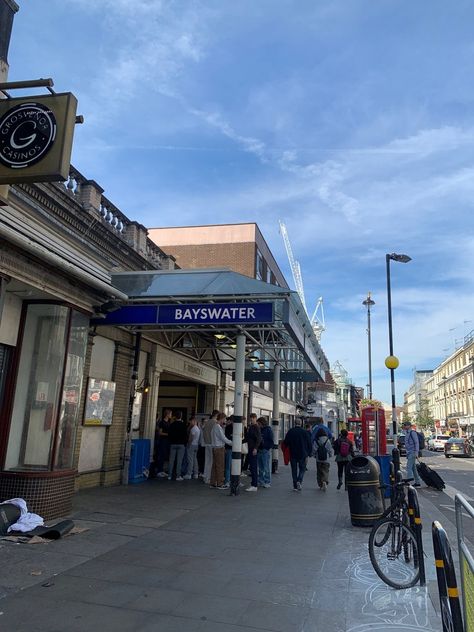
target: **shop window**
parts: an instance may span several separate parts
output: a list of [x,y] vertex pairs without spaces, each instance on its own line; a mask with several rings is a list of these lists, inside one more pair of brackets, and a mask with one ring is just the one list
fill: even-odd
[[[7,451],[5,469],[26,470],[49,470],[55,468],[71,467],[74,445],[74,438],[81,392],[83,367],[86,348],[88,319],[83,315],[72,311],[66,306],[50,304],[31,303],[27,305],[23,326],[23,332]],[[64,449],[64,457],[58,453]]]

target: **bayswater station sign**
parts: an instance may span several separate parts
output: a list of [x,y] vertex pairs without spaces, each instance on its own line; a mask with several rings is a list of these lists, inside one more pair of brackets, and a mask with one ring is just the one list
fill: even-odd
[[56,94],[17,98],[0,99],[0,184],[13,184],[33,182],[66,180],[69,174],[74,128],[76,121],[77,100],[72,93],[54,93]]
[[106,318],[107,324],[138,325],[148,325],[157,324],[161,325],[238,324],[265,324],[274,322],[273,303],[269,302],[261,303],[230,303],[185,304],[141,305],[125,306],[114,312],[108,313]]

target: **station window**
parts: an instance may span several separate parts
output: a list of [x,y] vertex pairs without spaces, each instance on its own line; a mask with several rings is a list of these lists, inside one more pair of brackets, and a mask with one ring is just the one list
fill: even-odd
[[36,470],[69,469],[73,463],[74,443],[81,399],[83,371],[87,344],[89,320],[87,316],[64,305],[45,303],[31,303],[26,305],[22,320],[23,330],[8,444],[5,469],[14,470]]

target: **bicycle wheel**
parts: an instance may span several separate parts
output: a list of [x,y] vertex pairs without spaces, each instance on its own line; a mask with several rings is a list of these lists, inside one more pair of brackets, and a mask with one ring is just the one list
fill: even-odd
[[396,589],[404,589],[412,587],[417,583],[419,578],[418,549],[415,534],[405,525],[393,518],[387,518],[378,521],[374,526],[369,537],[369,554],[371,562],[376,573],[386,584]]

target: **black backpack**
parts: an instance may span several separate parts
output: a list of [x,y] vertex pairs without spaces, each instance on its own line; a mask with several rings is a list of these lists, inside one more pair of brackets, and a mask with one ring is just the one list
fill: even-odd
[[417,436],[418,434],[419,445],[419,449],[420,451],[424,449],[425,449],[425,438],[423,433],[421,432],[416,432]]
[[323,444],[319,444],[318,440],[316,440],[316,449],[317,457],[318,461],[326,461],[328,457],[328,452],[326,446],[329,440],[326,436],[326,440]]

